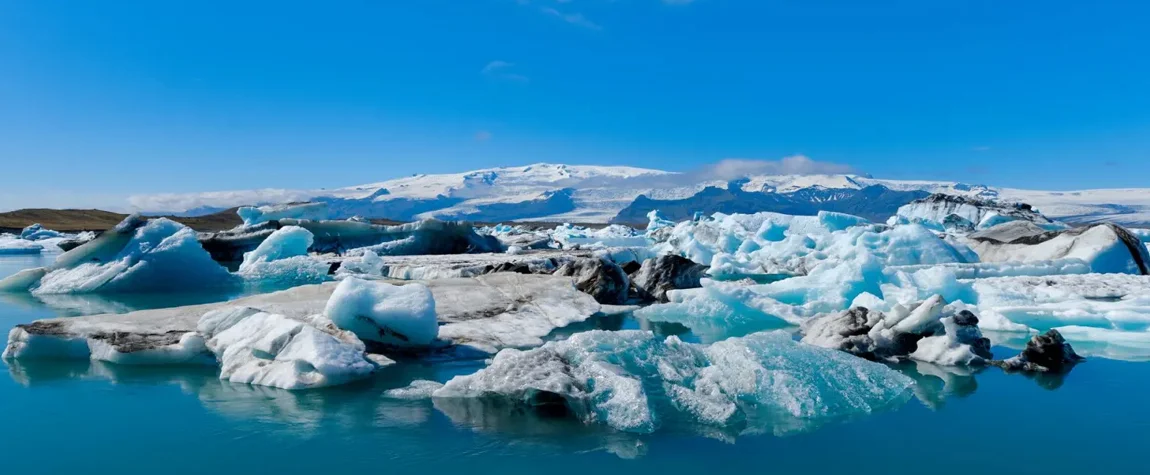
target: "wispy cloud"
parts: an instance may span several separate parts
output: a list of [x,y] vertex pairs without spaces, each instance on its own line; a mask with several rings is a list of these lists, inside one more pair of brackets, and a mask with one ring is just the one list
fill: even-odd
[[686,5],[694,2],[694,0],[663,0],[661,1],[665,4],[674,5]]
[[585,28],[596,30],[602,30],[601,26],[593,22],[580,13],[566,13],[550,7],[542,7],[541,11],[549,15],[559,18],[568,23]]
[[984,152],[992,150],[990,146],[974,146],[973,148],[972,146],[972,151],[979,152]]
[[778,160],[726,159],[704,167],[697,173],[706,179],[713,180],[731,180],[751,175],[806,175],[829,174],[846,174],[858,172],[854,168],[848,165],[814,160],[803,155],[793,155]]
[[701,166],[693,170],[681,173],[646,175],[624,178],[604,178],[592,180],[580,180],[562,185],[578,188],[665,188],[694,186],[704,182],[726,182],[756,175],[788,175],[855,174],[860,173],[853,167],[848,165],[814,160],[802,155],[795,155],[776,160],[736,159],[727,159]]
[[515,64],[506,61],[498,60],[490,62],[481,69],[481,74],[488,77],[503,80],[515,82],[529,82],[529,78],[514,71]]
[[481,130],[474,134],[474,139],[478,142],[487,142],[493,138],[493,134],[489,131],[485,130]]

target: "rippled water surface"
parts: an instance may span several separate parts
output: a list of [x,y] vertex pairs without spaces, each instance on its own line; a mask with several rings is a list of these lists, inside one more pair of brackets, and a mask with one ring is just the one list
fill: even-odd
[[[0,384],[0,463],[4,473],[189,474],[222,473],[410,473],[424,469],[439,473],[710,473],[714,472],[896,474],[1044,473],[1145,473],[1142,451],[1150,444],[1149,364],[1093,358],[1067,376],[1035,378],[989,370],[972,375],[914,363],[897,367],[918,382],[906,404],[882,413],[817,425],[769,424],[761,433],[701,428],[671,420],[655,435],[637,436],[489,404],[461,401],[406,401],[383,398],[382,392],[417,379],[444,380],[479,369],[483,362],[409,364],[388,368],[371,380],[326,390],[293,392],[221,382],[211,368],[141,368],[82,362],[3,363]],[[196,303],[233,298],[238,295],[188,294],[48,300],[11,296],[0,297],[0,330],[38,318]],[[0,278],[25,267],[44,265],[51,257],[0,256]],[[640,324],[626,319],[595,322],[587,326],[630,329]],[[686,329],[669,327],[661,332],[682,333]],[[1017,351],[996,347],[1002,355]]]

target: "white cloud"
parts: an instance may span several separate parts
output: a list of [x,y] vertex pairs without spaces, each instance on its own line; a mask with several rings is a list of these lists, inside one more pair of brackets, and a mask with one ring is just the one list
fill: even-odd
[[172,193],[141,195],[135,195],[128,198],[130,209],[134,211],[157,212],[180,212],[199,207],[227,208],[244,205],[255,205],[292,202],[297,201],[307,201],[324,193],[315,191],[280,189],[259,189],[257,190],[244,190],[192,193]]
[[545,13],[560,18],[566,22],[578,26],[595,30],[601,30],[602,27],[588,19],[582,13],[565,13],[549,7],[544,7],[540,9]]
[[991,150],[991,146],[974,146],[976,147],[972,147],[972,150],[976,152],[985,152]]
[[804,175],[827,174],[841,174],[856,173],[855,169],[848,165],[813,160],[803,155],[793,155],[778,160],[726,159],[704,167],[700,172],[705,179],[722,180],[730,180],[745,177],[751,175]]
[[521,74],[514,72],[515,63],[499,60],[495,60],[490,62],[481,69],[481,74],[488,77],[498,79],[515,82],[529,82],[529,78]]
[[475,133],[474,139],[479,142],[484,142],[488,141],[492,139],[493,135],[490,131],[482,130]]

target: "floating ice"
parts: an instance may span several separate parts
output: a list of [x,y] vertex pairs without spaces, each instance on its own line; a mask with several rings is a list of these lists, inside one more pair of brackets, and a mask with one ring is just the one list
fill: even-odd
[[917,223],[938,231],[969,232],[978,229],[986,229],[1003,223],[1020,220],[1030,222],[1048,229],[1061,229],[1066,227],[1055,223],[1025,204],[1001,203],[969,197],[940,194],[935,194],[900,207],[888,223],[893,225],[900,224]]
[[276,314],[259,312],[245,314],[240,318],[219,318],[200,326],[213,336],[205,345],[216,355],[221,367],[220,378],[235,383],[262,385],[288,389],[302,389],[337,385],[369,376],[378,365],[365,357],[363,346],[359,341],[346,342],[305,323]]
[[274,220],[279,220],[288,218],[306,220],[325,220],[329,218],[328,205],[324,202],[292,204],[255,207],[241,207],[236,211],[246,226],[254,225]]
[[327,304],[324,313],[339,328],[353,332],[362,340],[377,342],[391,346],[410,347],[427,346],[435,340],[438,330],[434,298],[427,286],[417,283],[398,285],[347,278],[340,282]]
[[40,294],[105,292],[149,292],[213,288],[234,284],[233,277],[204,251],[197,240],[195,232],[185,226],[163,218],[149,220],[145,224],[131,223],[131,216],[115,230],[110,231],[100,238],[63,254],[37,283],[32,284],[32,292]]
[[32,241],[23,239],[15,235],[9,234],[0,234],[0,255],[35,254],[39,254],[45,249],[42,245]]
[[505,400],[529,406],[560,406],[587,423],[602,423],[622,431],[645,433],[654,431],[663,419],[676,413],[703,424],[725,427],[773,424],[784,421],[838,418],[875,411],[899,403],[912,380],[886,367],[839,352],[797,343],[785,332],[761,333],[708,345],[687,344],[672,336],[662,340],[647,331],[590,331],[528,351],[503,350],[488,367],[472,375],[456,377],[432,394],[436,398],[483,398]]
[[702,264],[709,264],[711,275],[727,278],[786,274],[797,275],[814,273],[820,265],[832,266],[872,255],[885,265],[925,265],[968,262],[970,254],[919,225],[909,225],[887,228],[870,224],[861,218],[835,213],[822,212],[817,216],[792,216],[773,213],[759,213],[752,215],[730,215],[716,214],[708,219],[680,223],[675,227],[667,242],[655,247],[664,252],[678,254]]
[[1150,274],[1150,255],[1136,237],[1117,225],[1105,224],[1053,232],[1048,232],[1024,220],[1003,224],[969,236],[968,243],[977,254],[982,262],[1032,262],[1062,259],[1080,259],[1089,265],[1092,272],[1104,273]]
[[381,257],[373,252],[363,252],[358,258],[354,258],[343,261],[337,271],[337,275],[383,276],[384,272],[385,264]]
[[283,285],[298,285],[321,282],[327,278],[329,265],[307,255],[314,239],[312,233],[302,227],[294,226],[286,226],[272,233],[254,250],[244,254],[243,262],[239,265],[238,274],[250,281],[265,283],[275,283]]
[[642,234],[627,226],[621,225],[611,225],[595,230],[569,224],[565,224],[555,228],[552,232],[552,238],[564,248],[569,249],[583,247],[597,249],[615,247],[647,247],[652,243]]
[[949,366],[958,365],[983,365],[991,358],[990,341],[983,337],[978,327],[979,320],[973,313],[949,306],[941,296],[936,295],[926,300],[909,306],[897,305],[887,313],[864,307],[856,307],[840,313],[821,316],[804,322],[802,342],[824,347],[837,349],[873,360],[883,360],[907,357],[920,361]]

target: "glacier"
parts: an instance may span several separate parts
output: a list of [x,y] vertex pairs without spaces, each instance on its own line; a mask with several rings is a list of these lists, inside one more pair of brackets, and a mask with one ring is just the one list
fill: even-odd
[[[859,174],[773,175],[752,175],[718,180],[711,176],[630,167],[574,165],[538,163],[526,166],[493,168],[448,174],[423,174],[342,188],[309,190],[268,189],[202,193],[144,195],[129,198],[132,209],[178,214],[194,208],[224,209],[256,203],[326,203],[332,218],[364,217],[406,221],[430,218],[488,221],[527,221],[605,223],[622,216],[621,222],[639,224],[649,209],[637,205],[634,212],[620,216],[625,209],[653,199],[655,210],[669,201],[688,200],[711,188],[730,194],[779,198],[790,208],[719,209],[703,198],[692,202],[689,212],[742,211],[773,211],[830,209],[876,219],[889,217],[896,208],[922,196],[937,193],[1005,203],[1027,203],[1053,219],[1076,224],[1111,222],[1129,226],[1150,226],[1150,189],[1134,189],[1051,191],[1015,189],[982,184],[942,181],[881,179]],[[761,204],[775,206],[768,198]]]

